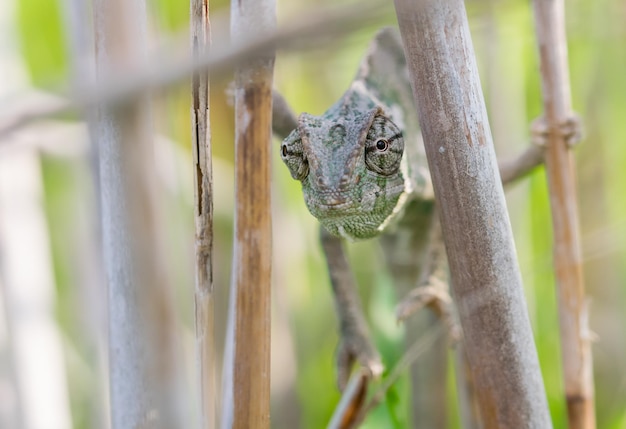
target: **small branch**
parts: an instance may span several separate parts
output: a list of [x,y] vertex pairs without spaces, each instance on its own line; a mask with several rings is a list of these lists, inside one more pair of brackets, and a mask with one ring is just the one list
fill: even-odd
[[515,158],[510,160],[504,160],[498,162],[502,184],[507,185],[527,175],[528,174],[543,162],[544,152],[542,148],[531,144],[531,145]]
[[360,416],[364,414],[364,405],[368,386],[372,379],[372,375],[369,370],[362,368],[361,370],[353,374],[346,386],[341,397],[340,401],[335,410],[326,429],[347,429],[356,427]]
[[27,106],[21,111],[16,112],[12,109],[1,109],[12,112],[0,118],[0,136],[34,120],[71,111],[81,111],[99,104],[108,105],[126,101],[151,90],[168,86],[184,80],[198,71],[210,70],[213,77],[223,76],[243,62],[252,58],[258,58],[277,49],[291,49],[312,47],[337,38],[378,19],[386,2],[378,0],[359,4],[358,10],[354,5],[350,5],[303,12],[301,16],[284,19],[287,24],[278,29],[268,29],[251,32],[231,45],[216,47],[209,52],[205,52],[196,59],[190,57],[175,61],[163,61],[173,56],[168,52],[163,52],[133,69],[115,73],[101,74],[97,85],[84,87],[71,94],[67,94],[61,99],[47,103]]
[[554,240],[554,267],[557,283],[560,331],[565,390],[570,429],[592,429],[596,428],[594,403],[593,372],[587,309],[583,280],[581,243],[578,216],[577,197],[574,173],[574,159],[571,153],[569,141],[576,132],[568,124],[577,123],[572,112],[565,27],[565,8],[563,0],[533,0],[540,57],[545,123],[547,130],[547,144],[545,160],[550,199]]
[[372,395],[371,399],[362,408],[355,421],[355,425],[363,421],[369,412],[370,412],[383,401],[388,390],[406,370],[412,366],[420,357],[426,353],[442,338],[445,331],[442,324],[438,324],[431,327],[420,336],[420,338],[408,347],[400,359]]

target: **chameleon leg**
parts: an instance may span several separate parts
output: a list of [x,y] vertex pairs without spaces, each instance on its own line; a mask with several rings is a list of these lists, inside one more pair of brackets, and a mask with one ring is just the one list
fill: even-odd
[[452,343],[456,343],[460,338],[460,328],[454,317],[454,311],[448,285],[448,269],[442,233],[438,220],[434,219],[431,228],[426,258],[417,286],[404,297],[396,307],[396,313],[398,320],[403,322],[424,307],[430,308],[446,325],[448,336]]
[[320,226],[320,239],[328,267],[340,328],[340,342],[337,357],[337,379],[339,387],[342,391],[349,378],[352,365],[356,362],[370,371],[373,376],[379,376],[382,372],[383,368],[379,354],[373,346],[361,308],[360,302],[355,285],[355,281],[346,256],[341,239],[332,235]]

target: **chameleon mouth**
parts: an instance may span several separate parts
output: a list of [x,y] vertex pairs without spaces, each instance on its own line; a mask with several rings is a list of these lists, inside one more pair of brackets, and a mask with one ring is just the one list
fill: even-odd
[[318,211],[316,218],[321,216],[331,218],[336,218],[349,217],[354,214],[356,214],[356,210],[352,210],[353,206],[354,205],[347,201],[345,202],[337,203],[333,204],[323,203],[318,204],[315,211]]
[[382,223],[392,212],[396,204],[391,204],[387,207],[383,209],[378,205],[380,196],[385,193],[387,201],[395,200],[404,192],[404,181],[393,186],[390,186],[383,190],[379,189],[365,193],[359,198],[355,199],[348,193],[335,192],[318,195],[314,197],[307,193],[304,194],[306,204],[311,214],[323,223],[325,219],[332,219],[333,223],[349,222],[353,219],[358,219],[363,217],[371,220],[375,218]]
[[305,201],[312,214],[317,217],[341,217],[351,213],[355,207],[355,203],[347,197],[335,194],[324,196],[316,199],[305,196]]

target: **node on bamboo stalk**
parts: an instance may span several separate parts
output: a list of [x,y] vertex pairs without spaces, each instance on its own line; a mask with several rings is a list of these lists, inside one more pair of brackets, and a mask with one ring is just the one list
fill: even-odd
[[563,0],[535,0],[533,4],[540,58],[544,115],[535,125],[539,127],[545,141],[545,161],[550,200],[554,241],[554,268],[557,285],[561,351],[569,425],[570,429],[596,429],[594,402],[593,369],[591,347],[591,335],[588,323],[588,310],[585,296],[574,165],[574,160],[571,150],[572,143],[580,137],[580,122],[572,111],[565,28],[565,8]]

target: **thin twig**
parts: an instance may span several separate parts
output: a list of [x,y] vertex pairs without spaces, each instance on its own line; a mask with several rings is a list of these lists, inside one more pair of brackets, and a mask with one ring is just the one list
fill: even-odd
[[523,152],[512,159],[500,161],[498,163],[501,179],[503,184],[506,185],[510,184],[525,176],[534,170],[538,166],[542,164],[544,156],[543,148],[530,144]]
[[370,412],[383,401],[386,394],[389,389],[405,371],[423,355],[428,350],[429,350],[445,331],[444,325],[438,324],[424,333],[420,339],[412,344],[404,353],[400,359],[378,388],[374,392],[371,398],[362,409],[357,418],[355,424],[362,422],[369,412]]
[[362,367],[361,370],[353,374],[347,384],[344,390],[339,403],[335,409],[328,425],[326,429],[346,429],[355,427],[362,412],[368,386],[372,378],[372,372]]
[[189,57],[176,61],[162,61],[173,56],[169,52],[163,52],[131,70],[118,70],[113,74],[100,75],[98,86],[87,86],[54,102],[43,105],[28,106],[22,111],[14,112],[0,119],[0,135],[7,133],[14,129],[34,120],[75,110],[81,111],[98,104],[104,105],[118,103],[131,99],[150,90],[168,86],[189,78],[192,74],[202,70],[210,70],[213,77],[222,76],[239,64],[253,58],[257,58],[277,49],[292,49],[313,47],[335,39],[365,25],[376,21],[386,3],[381,0],[376,0],[357,5],[350,5],[305,11],[299,16],[284,20],[287,24],[278,29],[248,32],[246,37],[230,45],[221,46],[204,53],[195,60]]

